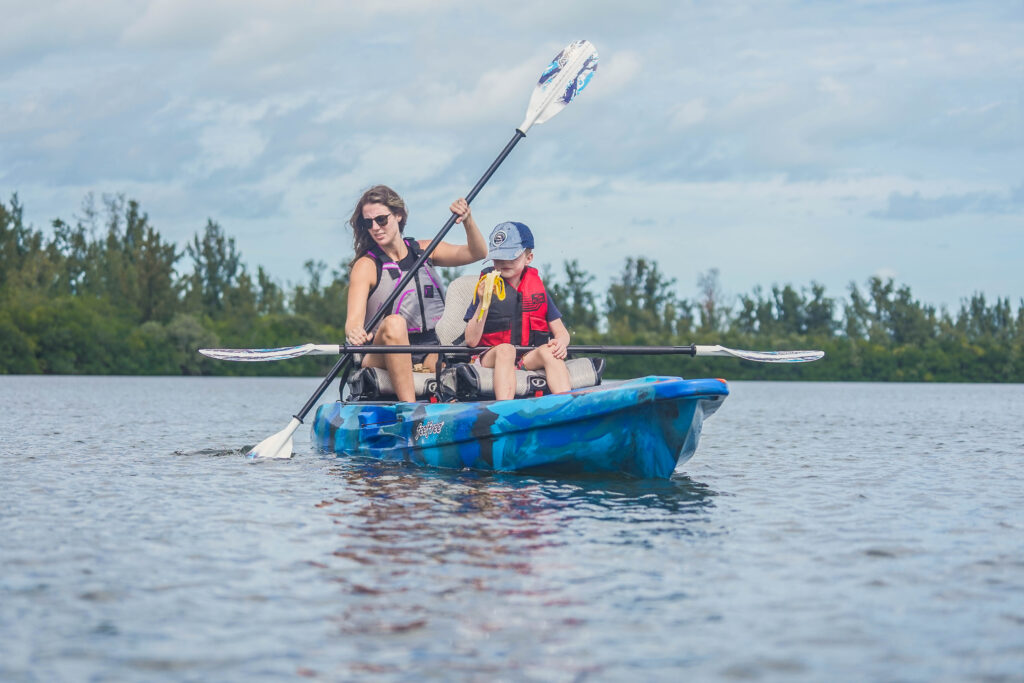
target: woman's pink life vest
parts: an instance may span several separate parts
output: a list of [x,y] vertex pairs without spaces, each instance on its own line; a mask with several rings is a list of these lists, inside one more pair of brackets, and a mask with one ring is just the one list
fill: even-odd
[[[407,321],[409,333],[419,333],[433,330],[443,314],[445,289],[431,262],[428,258],[395,300],[390,312],[401,316]],[[399,262],[387,261],[373,249],[367,250],[366,255],[373,259],[377,267],[377,283],[368,296],[364,327],[383,304],[404,276],[423,252],[418,242],[410,238],[403,238],[410,253]],[[366,329],[372,335],[374,330]]]

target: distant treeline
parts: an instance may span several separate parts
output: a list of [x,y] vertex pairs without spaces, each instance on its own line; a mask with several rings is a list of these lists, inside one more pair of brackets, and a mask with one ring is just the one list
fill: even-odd
[[[26,225],[17,195],[0,205],[0,374],[134,374],[313,375],[323,373],[334,359],[319,357],[260,364],[214,362],[195,353],[201,347],[268,347],[343,341],[349,254],[340,254],[333,269],[321,260],[306,261],[307,282],[284,287],[260,266],[253,272],[243,261],[232,238],[212,219],[183,249],[164,240],[135,201],[116,195],[97,202],[87,196],[80,216],[70,222],[57,218],[46,233]],[[988,303],[982,293],[971,294],[954,314],[915,300],[909,287],[873,276],[862,289],[852,282],[845,298],[829,297],[821,284],[772,286],[726,301],[715,268],[700,276],[696,298],[679,297],[676,280],[666,277],[654,259],[630,256],[605,292],[594,291],[595,278],[574,260],[565,262],[561,273],[545,268],[545,280],[577,344],[648,345],[718,344],[741,349],[824,349],[827,358],[814,364],[764,365],[723,358],[703,359],[670,356],[610,357],[608,376],[668,375],[719,376],[734,379],[1018,382],[1024,381],[1024,299],[1014,311],[1008,298]]]

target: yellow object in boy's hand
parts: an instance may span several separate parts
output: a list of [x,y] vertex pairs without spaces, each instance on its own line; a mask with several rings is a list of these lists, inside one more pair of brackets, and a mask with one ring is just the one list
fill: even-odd
[[474,292],[474,301],[475,301],[480,282],[484,282],[482,297],[477,319],[482,320],[490,306],[492,295],[496,293],[500,301],[505,299],[505,284],[498,271],[491,271],[481,276],[478,282],[477,291]]

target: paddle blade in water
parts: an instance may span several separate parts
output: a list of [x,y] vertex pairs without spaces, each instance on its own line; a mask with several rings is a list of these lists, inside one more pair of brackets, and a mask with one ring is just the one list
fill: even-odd
[[542,74],[532,94],[524,121],[519,130],[524,133],[534,124],[543,123],[557,114],[583,91],[593,76],[598,64],[598,53],[590,41],[580,40],[572,43],[559,52]]
[[262,441],[246,455],[251,459],[282,459],[292,457],[293,449],[293,434],[301,423],[298,419],[293,417],[286,428]]

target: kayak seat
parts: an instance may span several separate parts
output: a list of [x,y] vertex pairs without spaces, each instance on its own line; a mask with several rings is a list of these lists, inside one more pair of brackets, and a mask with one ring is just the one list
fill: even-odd
[[[440,374],[442,394],[445,399],[455,398],[462,400],[494,400],[493,381],[493,369],[465,363],[458,363],[444,369]],[[347,384],[350,401],[394,400],[395,392],[388,373],[384,369],[370,367],[357,370],[350,375]],[[605,365],[604,358],[574,358],[566,361],[572,389],[599,385]],[[544,371],[516,370],[516,397],[533,397],[539,392],[543,394],[549,393]],[[413,372],[413,377],[416,399],[428,400],[439,393],[437,379],[434,373]]]
[[[494,400],[493,369],[466,363],[460,363],[441,371],[441,389],[445,397],[453,397],[460,400]],[[604,358],[574,358],[566,361],[571,385],[575,389],[599,385],[605,365]],[[515,397],[521,398],[550,393],[548,387],[544,370],[515,370],[516,382]]]
[[[395,391],[388,372],[382,368],[369,367],[356,370],[348,377],[347,386],[350,393],[350,400],[393,400],[395,396]],[[414,372],[413,377],[414,388],[417,399],[428,399],[437,393],[437,380],[434,373]]]

